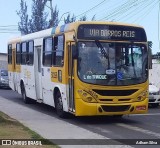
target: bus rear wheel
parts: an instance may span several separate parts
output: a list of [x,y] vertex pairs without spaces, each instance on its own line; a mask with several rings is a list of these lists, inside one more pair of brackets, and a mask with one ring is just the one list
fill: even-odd
[[21,86],[21,92],[23,100],[25,104],[29,104],[30,103],[30,99],[26,96],[26,93],[25,88],[23,83]]
[[62,98],[60,92],[57,92],[55,100],[55,106],[56,112],[59,117],[64,118],[66,117],[66,113],[63,109],[63,105]]

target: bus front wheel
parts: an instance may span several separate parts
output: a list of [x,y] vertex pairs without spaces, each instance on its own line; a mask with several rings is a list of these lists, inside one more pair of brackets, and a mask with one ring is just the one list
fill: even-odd
[[55,104],[56,112],[59,117],[64,118],[66,117],[66,113],[63,109],[63,105],[62,98],[60,92],[57,92],[55,100]]

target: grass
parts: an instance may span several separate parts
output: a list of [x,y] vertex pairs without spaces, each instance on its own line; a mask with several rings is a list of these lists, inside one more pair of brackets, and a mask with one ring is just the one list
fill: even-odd
[[[32,140],[36,139],[36,141],[41,141],[43,142],[41,143],[46,145],[38,146],[30,146],[32,145],[28,146],[31,148],[40,148],[38,147],[45,148],[58,148],[60,147],[52,143],[48,140],[45,139],[35,132],[31,130],[27,127],[26,127],[20,123],[16,120],[1,112],[0,113],[0,139],[16,139],[14,140],[18,139],[18,140],[22,139],[24,140],[29,139],[27,140]],[[14,145],[16,146],[5,146],[5,148],[9,147],[10,148],[24,147],[29,147],[26,145],[27,146],[20,146]]]

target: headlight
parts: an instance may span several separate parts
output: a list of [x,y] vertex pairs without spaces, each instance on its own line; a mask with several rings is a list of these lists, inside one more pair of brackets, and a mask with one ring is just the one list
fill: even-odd
[[0,79],[1,83],[9,83],[9,80],[7,79],[2,78]]
[[147,97],[148,93],[148,91],[145,91],[141,93],[137,98],[138,101],[142,101]]
[[83,101],[90,103],[95,103],[98,101],[96,99],[87,92],[83,90],[78,90],[78,94],[79,94]]

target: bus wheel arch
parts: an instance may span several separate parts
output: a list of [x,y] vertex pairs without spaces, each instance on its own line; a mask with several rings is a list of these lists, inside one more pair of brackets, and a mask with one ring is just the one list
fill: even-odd
[[20,83],[21,93],[23,100],[25,104],[29,104],[30,102],[30,97],[29,99],[26,95],[26,92],[23,80],[21,80]]
[[63,104],[62,97],[60,91],[58,87],[55,87],[54,91],[53,95],[54,93],[54,100],[56,112],[59,117],[64,118],[66,117],[66,113],[63,108]]

